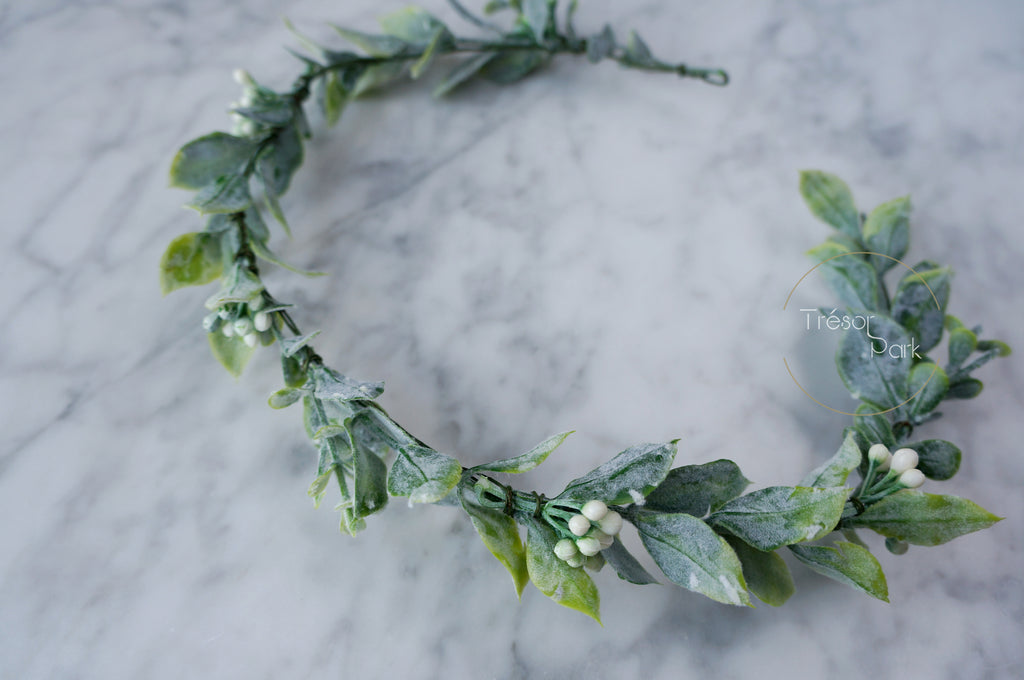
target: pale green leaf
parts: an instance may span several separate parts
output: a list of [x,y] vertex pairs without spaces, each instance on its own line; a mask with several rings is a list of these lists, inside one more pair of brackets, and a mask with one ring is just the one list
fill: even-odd
[[216,359],[235,377],[239,377],[255,351],[254,347],[249,347],[239,336],[226,337],[220,332],[207,333],[211,349]]
[[226,304],[233,303],[249,303],[263,292],[264,286],[260,279],[248,267],[236,262],[222,280],[222,286],[219,291],[206,300],[205,305],[208,309],[216,310]]
[[388,491],[395,496],[409,496],[412,502],[436,502],[444,498],[459,481],[462,473],[461,465],[454,458],[422,446],[413,445],[400,448],[388,476]]
[[384,382],[368,382],[355,380],[339,373],[327,367],[321,365],[313,368],[311,372],[314,384],[314,396],[320,399],[346,401],[362,399],[375,399],[384,391]]
[[639,585],[654,584],[659,583],[636,559],[625,547],[617,536],[611,546],[600,553],[616,572],[620,579]]
[[881,314],[873,314],[862,329],[853,328],[844,333],[837,352],[836,363],[842,381],[855,398],[866,400],[886,408],[896,407],[907,400],[910,396],[907,390],[909,373],[913,361],[914,345],[905,330],[893,320]]
[[712,514],[708,522],[717,527],[721,527],[754,547],[767,552],[792,543],[815,540],[830,533],[839,522],[849,490],[843,487],[821,488],[775,486],[759,490],[733,500]]
[[276,409],[283,409],[299,401],[304,395],[304,391],[296,388],[286,387],[271,394],[268,400],[270,407]]
[[379,22],[384,32],[407,43],[418,46],[425,46],[431,42],[439,30],[448,33],[447,28],[440,20],[421,8],[410,6],[381,17]]
[[284,261],[274,253],[263,242],[255,240],[250,240],[250,246],[254,254],[261,259],[265,261],[270,262],[291,272],[304,276],[312,278],[325,275],[325,272],[306,270],[291,265]]
[[195,209],[203,214],[242,212],[251,205],[252,199],[249,189],[249,178],[244,175],[224,175],[199,190],[187,206]]
[[882,535],[917,545],[932,546],[941,544],[963,535],[987,528],[1002,519],[990,513],[971,501],[956,496],[929,494],[911,490],[901,490],[870,506],[861,514],[846,520],[853,526],[869,528]]
[[945,317],[945,310],[949,299],[952,275],[952,270],[948,267],[942,267],[932,262],[925,261],[914,265],[915,272],[907,272],[899,281],[892,302],[892,317],[905,328],[919,345],[922,352],[927,352],[940,342],[942,336]]
[[516,522],[510,517],[495,509],[481,507],[463,494],[459,494],[462,505],[483,542],[492,554],[510,572],[518,596],[520,596],[529,578],[526,560],[526,552],[521,540]]
[[917,468],[929,479],[941,481],[947,480],[953,477],[960,467],[962,456],[961,450],[955,445],[948,441],[936,439],[931,439],[907,444],[906,447],[915,450],[919,457]]
[[284,338],[280,341],[281,349],[284,356],[289,357],[293,356],[302,348],[309,344],[309,342],[320,334],[321,330],[316,330],[309,333],[294,337]]
[[602,500],[611,506],[640,501],[665,479],[677,451],[676,441],[662,444],[641,444],[625,450],[612,459],[585,475],[570,482],[564,490],[557,496],[555,500],[571,500],[584,502],[594,499]]
[[600,600],[598,591],[592,580],[583,568],[575,568],[570,566],[555,555],[553,550],[558,538],[553,529],[538,519],[531,517],[527,521],[527,537],[526,556],[527,568],[530,579],[541,592],[559,604],[576,610],[588,615],[600,623]]
[[884,305],[876,271],[865,259],[846,246],[833,240],[811,249],[807,254],[820,263],[819,270],[829,287],[846,307],[857,310],[881,311]]
[[888,602],[888,590],[884,573],[876,558],[866,549],[852,542],[836,542],[835,547],[794,545],[788,547],[796,558],[816,572],[852,587],[883,601]]
[[182,287],[207,284],[219,278],[223,271],[223,262],[220,250],[220,241],[211,234],[194,232],[181,235],[172,240],[162,257],[160,263],[160,280],[162,293],[166,294]]
[[476,466],[472,470],[477,471],[485,471],[505,473],[522,473],[533,469],[542,463],[572,432],[568,431],[548,438],[527,452],[518,456]]
[[524,78],[548,62],[550,55],[546,50],[521,50],[517,49],[499,53],[485,65],[481,73],[486,79],[499,84],[510,84]]
[[522,11],[524,20],[532,32],[535,40],[539,43],[544,42],[545,34],[549,21],[549,0],[521,0]]
[[840,487],[846,484],[849,474],[861,464],[862,454],[853,433],[849,433],[834,456],[817,468],[812,471],[801,480],[799,487]]
[[170,173],[171,186],[180,188],[197,190],[209,185],[222,176],[235,175],[249,160],[256,149],[256,143],[251,140],[234,136],[221,132],[214,132],[190,142],[180,149],[172,162]]
[[949,388],[949,380],[945,371],[936,364],[924,362],[918,364],[911,369],[908,381],[908,393],[913,396],[905,408],[914,416],[921,416],[934,410],[944,398]]
[[433,96],[438,98],[446,95],[468,81],[477,74],[492,60],[498,55],[494,52],[487,52],[469,58],[463,61],[449,72],[433,91]]
[[881,254],[869,256],[870,261],[877,271],[884,273],[897,264],[905,255],[909,246],[909,218],[911,210],[910,197],[902,197],[887,202],[877,207],[868,215],[863,227],[863,238],[867,250]]
[[802,171],[800,177],[800,192],[811,211],[815,216],[853,239],[860,239],[860,218],[855,206],[852,195],[847,185],[840,179],[834,175],[819,171]]
[[408,46],[407,41],[388,35],[374,35],[330,24],[345,40],[355,45],[371,56],[384,57],[396,55]]

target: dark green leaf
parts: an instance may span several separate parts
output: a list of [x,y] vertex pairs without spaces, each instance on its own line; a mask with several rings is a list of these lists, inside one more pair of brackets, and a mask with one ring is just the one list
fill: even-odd
[[283,409],[299,401],[304,395],[304,391],[296,388],[286,387],[271,394],[268,400],[270,407],[276,409]]
[[500,84],[510,84],[524,78],[547,62],[551,56],[546,50],[511,50],[499,53],[482,68],[481,74],[490,81]]
[[341,85],[336,72],[332,71],[324,79],[322,104],[324,116],[328,127],[331,127],[337,123],[347,102],[348,94],[347,90]]
[[881,311],[885,308],[876,270],[863,257],[836,241],[828,241],[812,249],[808,253],[813,259],[821,263],[819,268],[826,282],[842,303],[849,308],[858,310]]
[[364,518],[383,509],[388,502],[387,481],[387,469],[383,460],[358,440],[350,430],[349,434],[353,456],[353,510],[356,518]]
[[286,192],[289,186],[293,175],[302,164],[304,155],[302,139],[296,125],[290,125],[278,132],[274,142],[267,151],[262,154],[258,162],[258,169],[265,186],[269,187],[275,196],[280,196]]
[[208,309],[216,310],[226,304],[233,303],[249,303],[263,292],[264,286],[258,277],[248,268],[239,263],[235,263],[222,280],[222,286],[219,291],[206,300],[205,305]]
[[867,549],[850,542],[836,542],[835,547],[794,545],[789,548],[796,558],[816,572],[852,587],[888,603],[888,593],[886,580],[880,564]]
[[942,267],[930,262],[922,262],[913,267],[917,273],[909,272],[900,279],[892,303],[892,315],[895,320],[906,328],[915,341],[919,344],[922,352],[927,352],[941,341],[945,316],[945,310],[948,303],[952,273],[950,268]]
[[512,577],[517,594],[520,597],[524,588],[529,579],[526,560],[526,552],[521,540],[516,522],[510,517],[497,510],[479,506],[464,494],[459,494],[463,509],[467,512],[474,527],[487,548],[498,561],[506,567]]
[[854,418],[854,428],[864,439],[867,446],[877,443],[881,443],[888,447],[894,447],[896,440],[890,422],[886,416],[877,412],[882,408],[867,404],[861,404],[857,409]]
[[685,466],[670,470],[664,481],[646,497],[645,508],[662,512],[681,513],[702,517],[741,494],[750,482],[742,474],[739,468],[733,461],[722,459],[704,464]]
[[610,547],[605,549],[600,553],[616,572],[620,579],[639,585],[654,584],[658,583],[625,547],[617,536]]
[[804,477],[798,485],[804,487],[840,487],[846,484],[849,474],[860,466],[862,458],[862,454],[853,433],[849,433],[834,456]]
[[800,192],[811,211],[815,216],[853,239],[860,239],[860,219],[848,186],[836,176],[819,171],[802,171],[800,177]]
[[980,380],[972,378],[963,378],[951,384],[947,393],[946,398],[963,399],[969,399],[977,397],[981,392],[983,388],[983,384]]
[[224,175],[202,188],[186,206],[197,209],[201,214],[242,212],[251,205],[252,199],[250,194],[248,177],[243,175]]
[[1005,357],[1012,354],[1012,349],[1007,343],[997,340],[980,340],[977,345],[977,349],[980,351],[986,352],[994,350],[999,357]]
[[388,478],[388,491],[395,496],[409,496],[412,503],[434,503],[444,498],[458,483],[461,477],[462,469],[458,461],[451,457],[428,448],[416,445],[399,448]]
[[949,368],[954,368],[958,367],[976,350],[978,343],[976,335],[968,329],[962,327],[953,329],[950,333],[948,341],[949,363]]
[[619,505],[632,502],[642,502],[644,497],[664,480],[675,456],[677,448],[675,441],[663,444],[641,444],[627,449],[589,473],[570,482],[557,498],[584,502],[594,499],[601,500],[610,505]]
[[498,55],[494,52],[488,52],[471,57],[463,61],[448,73],[445,77],[436,87],[433,92],[433,97],[442,97],[468,81],[477,74],[492,60]]
[[667,577],[679,586],[703,594],[716,601],[739,606],[750,605],[740,561],[728,543],[701,520],[684,513],[665,514],[641,510],[629,517],[637,528],[644,546]]
[[169,245],[160,261],[160,280],[162,293],[166,294],[183,287],[210,283],[221,276],[223,269],[219,240],[209,233],[188,233],[177,237]]
[[294,114],[291,101],[283,98],[277,98],[267,101],[263,101],[251,106],[235,108],[231,111],[256,122],[273,127],[280,127],[290,122]]
[[367,382],[355,380],[339,373],[327,367],[320,365],[311,370],[314,386],[314,396],[320,399],[346,401],[361,399],[376,399],[384,390],[384,382]]
[[962,456],[961,450],[950,442],[943,440],[931,439],[905,445],[916,451],[919,457],[917,468],[929,479],[941,481],[947,480],[953,477],[960,467]]
[[331,24],[334,29],[346,40],[363,50],[370,56],[383,57],[396,55],[408,46],[407,41],[388,35],[373,35]]
[[625,63],[640,66],[650,66],[656,64],[657,60],[653,56],[648,46],[635,31],[630,31],[629,37],[626,44],[624,58]]
[[545,34],[549,21],[549,0],[521,0],[522,11],[524,20],[532,32],[535,40],[539,43],[544,42]]
[[172,162],[170,173],[171,186],[187,189],[197,190],[209,185],[222,176],[235,175],[248,161],[256,148],[256,144],[251,140],[234,136],[221,132],[215,132],[188,143],[179,151]]
[[845,385],[855,398],[867,400],[884,408],[896,407],[908,399],[907,382],[913,359],[913,348],[910,338],[902,327],[891,319],[879,314],[873,314],[862,330],[852,329],[844,333],[839,345],[836,360],[838,370]]
[[307,380],[306,374],[302,367],[302,363],[296,358],[282,353],[281,358],[283,379],[286,386],[296,388],[304,386]]
[[587,40],[587,48],[586,52],[588,61],[592,63],[597,63],[603,59],[611,56],[616,46],[615,36],[611,27],[606,24],[601,32],[591,37]]
[[918,417],[934,410],[944,398],[949,388],[949,380],[944,370],[936,364],[924,362],[918,364],[911,369],[908,386],[908,391],[912,398],[907,406],[911,414]]
[[896,260],[902,260],[909,246],[909,217],[911,210],[910,197],[902,197],[887,202],[874,209],[868,216],[863,226],[863,234],[864,242],[868,250],[889,257],[870,256],[870,260],[875,269],[883,273],[897,264]]
[[472,467],[473,471],[487,471],[505,473],[522,473],[533,469],[542,463],[572,432],[570,431],[555,435],[545,440],[527,452],[518,456]]
[[775,486],[759,490],[733,500],[712,514],[708,521],[712,526],[721,527],[756,548],[768,552],[783,546],[805,541],[817,540],[831,532],[839,522],[849,490],[842,487],[820,488]]
[[529,577],[540,592],[562,605],[576,610],[588,615],[600,623],[599,611],[600,601],[598,590],[592,580],[583,568],[575,568],[570,566],[555,555],[553,550],[558,538],[553,530],[541,521],[530,517],[528,523],[526,558]]
[[741,563],[744,577],[749,590],[762,601],[771,606],[781,606],[796,592],[790,571],[784,560],[775,552],[764,552],[750,546],[738,538],[726,536],[726,540],[735,552]]
[[256,349],[249,346],[238,336],[226,337],[221,332],[208,333],[208,338],[211,349],[216,359],[235,377],[239,377]]
[[912,544],[930,546],[942,544],[962,535],[987,528],[1001,519],[968,500],[954,496],[930,494],[909,490],[901,490],[869,506],[863,513],[848,520],[853,526],[862,526],[873,530],[882,535],[905,541]]

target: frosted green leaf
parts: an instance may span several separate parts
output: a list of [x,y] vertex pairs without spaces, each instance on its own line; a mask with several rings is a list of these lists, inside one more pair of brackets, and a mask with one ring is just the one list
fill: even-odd
[[320,399],[345,401],[361,399],[375,399],[384,391],[384,384],[380,382],[369,382],[361,381],[350,378],[324,366],[317,366],[311,371],[314,384],[314,396]]
[[222,286],[219,291],[206,300],[205,305],[209,310],[216,310],[226,304],[243,302],[248,303],[261,294],[265,288],[259,278],[248,268],[239,263],[235,263],[231,269],[222,280]]
[[224,175],[202,188],[186,206],[197,209],[201,214],[242,212],[253,203],[249,189],[249,178],[244,175]]
[[306,346],[316,337],[320,334],[321,330],[316,330],[309,333],[294,337],[285,338],[280,341],[281,348],[283,355],[289,357],[293,356],[301,349]]
[[946,309],[950,293],[952,270],[948,267],[942,267],[932,262],[926,261],[914,265],[915,272],[907,272],[899,281],[891,305],[893,319],[904,327],[920,346],[922,352],[927,352],[940,342],[942,336]]
[[360,48],[370,56],[385,57],[397,54],[407,47],[408,43],[402,39],[387,35],[374,35],[330,24],[344,39]]
[[916,451],[919,457],[917,468],[929,479],[943,481],[952,478],[958,470],[961,464],[962,452],[957,446],[948,441],[936,439],[932,439],[906,444],[906,446]]
[[911,490],[901,490],[869,506],[862,514],[847,520],[851,526],[869,528],[882,535],[917,545],[932,546],[941,544],[963,535],[987,528],[1002,519],[990,513],[971,501],[956,496],[929,494]]
[[852,587],[885,602],[889,602],[886,579],[883,570],[875,557],[865,548],[850,542],[836,542],[835,547],[794,545],[788,547],[796,558],[816,572]]
[[352,454],[353,468],[353,512],[357,518],[363,518],[380,511],[385,507],[388,501],[387,480],[387,469],[383,460],[352,435],[349,431]]
[[610,547],[605,549],[600,553],[616,572],[620,579],[639,585],[654,584],[659,583],[636,559],[625,547],[617,536]]
[[207,333],[211,349],[216,359],[235,377],[239,377],[255,351],[254,347],[249,347],[239,336],[226,337],[220,332]]
[[977,337],[975,333],[968,329],[961,327],[950,331],[948,342],[949,364],[951,368],[959,367],[975,350],[978,344]]
[[273,143],[268,150],[261,155],[257,165],[260,174],[265,186],[269,188],[276,197],[285,193],[289,186],[293,175],[301,165],[304,157],[303,144],[301,137],[296,125],[290,125],[278,131]]
[[684,466],[670,470],[664,481],[647,496],[644,508],[673,513],[684,513],[698,517],[702,517],[740,495],[750,482],[742,474],[739,467],[731,460],[722,459],[704,464]]
[[283,409],[299,401],[304,395],[303,390],[287,387],[272,393],[268,399],[270,407],[276,409]]
[[430,66],[438,54],[444,51],[444,45],[446,37],[446,29],[440,28],[435,33],[433,37],[418,60],[410,66],[410,77],[414,80],[418,79]]
[[263,260],[274,264],[294,273],[307,277],[313,278],[325,275],[325,272],[306,270],[296,267],[284,261],[269,249],[263,242],[253,239],[249,243],[255,255],[259,258]]
[[521,4],[523,17],[527,25],[532,32],[535,40],[539,43],[543,42],[548,24],[549,20],[549,0],[522,0]]
[[896,260],[901,260],[907,252],[909,245],[909,218],[911,210],[910,197],[901,197],[887,202],[875,208],[868,216],[863,226],[863,237],[867,250],[890,257],[869,256],[869,260],[877,271],[884,273],[897,264]]
[[518,456],[476,466],[472,470],[477,471],[485,471],[505,473],[522,473],[533,469],[542,463],[572,432],[570,431],[555,435],[545,440],[527,452]]
[[559,604],[576,610],[588,615],[600,623],[600,599],[598,591],[592,580],[583,568],[575,568],[570,566],[555,555],[553,550],[558,538],[552,528],[530,516],[526,521],[528,529],[527,534],[526,558],[527,568],[530,579],[541,592]]
[[774,486],[756,491],[729,502],[710,516],[708,522],[714,526],[722,528],[756,548],[768,552],[783,546],[799,542],[816,540],[830,533],[839,522],[849,490],[845,488],[819,488]]
[[820,466],[812,471],[801,480],[799,487],[840,487],[846,484],[849,474],[861,464],[862,454],[854,433],[848,433],[836,454]]
[[516,522],[510,517],[495,509],[481,507],[466,498],[465,494],[460,494],[461,503],[481,539],[492,554],[511,574],[517,594],[521,598],[522,591],[529,579],[526,560],[526,552],[521,540]]
[[417,7],[409,6],[380,18],[379,22],[384,32],[389,35],[413,45],[422,47],[428,45],[434,38],[438,31],[444,32],[450,41],[450,35],[445,24],[429,13]]
[[451,70],[433,91],[433,96],[438,98],[446,95],[468,81],[476,75],[492,60],[497,56],[497,52],[489,52],[468,58]]
[[257,145],[251,140],[234,136],[221,132],[215,132],[189,142],[176,155],[170,168],[170,182],[173,187],[197,190],[209,185],[222,176],[235,175],[249,160]]
[[511,84],[524,78],[545,64],[550,58],[550,54],[545,50],[512,50],[499,53],[485,65],[481,72],[486,79],[499,84]]
[[602,500],[610,505],[620,505],[633,502],[639,502],[665,479],[676,453],[676,440],[665,444],[641,444],[625,450],[612,459],[585,475],[570,482],[564,490],[557,496],[555,500],[572,500],[585,502],[594,499]]
[[854,239],[860,239],[860,218],[855,206],[853,198],[848,186],[836,176],[825,172],[809,170],[800,173],[800,192],[811,211],[816,217]]
[[862,329],[850,329],[844,333],[837,350],[836,363],[841,379],[849,391],[857,398],[869,401],[885,408],[895,407],[908,400],[908,378],[914,355],[914,346],[906,331],[893,320],[883,315],[874,313]]
[[428,448],[415,445],[400,448],[388,476],[388,491],[395,496],[410,496],[410,501],[433,503],[443,499],[458,483],[461,477],[462,469],[458,461],[451,457]]
[[726,540],[736,553],[741,563],[745,580],[750,592],[768,605],[777,607],[785,603],[796,591],[790,571],[784,560],[775,552],[764,552],[750,546],[740,539],[727,536]]
[[918,364],[912,368],[909,377],[908,391],[910,395],[915,395],[905,407],[913,416],[921,416],[934,410],[944,398],[949,388],[949,380],[945,371],[936,364],[924,362]]
[[826,282],[843,305],[852,309],[874,311],[883,309],[884,305],[876,271],[861,255],[850,254],[851,249],[834,241],[828,241],[807,252],[814,260],[821,263],[819,269]]
[[166,294],[183,287],[208,284],[220,277],[223,270],[223,263],[218,239],[209,234],[193,232],[176,237],[169,245],[161,259],[160,266],[160,280],[162,293]]

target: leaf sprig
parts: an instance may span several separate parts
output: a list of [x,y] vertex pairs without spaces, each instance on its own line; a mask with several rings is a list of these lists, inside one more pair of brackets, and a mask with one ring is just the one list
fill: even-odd
[[[886,601],[888,593],[882,568],[854,530],[865,527],[885,536],[892,552],[905,552],[907,544],[936,545],[999,520],[968,500],[911,491],[923,478],[950,479],[960,465],[961,451],[942,440],[908,441],[914,429],[933,417],[941,400],[976,396],[982,387],[972,372],[1010,349],[998,340],[979,340],[980,328],[969,329],[946,312],[951,271],[925,260],[889,294],[882,276],[905,254],[909,241],[909,199],[898,199],[860,216],[844,183],[825,172],[804,172],[800,187],[813,213],[839,231],[814,252],[838,296],[850,312],[875,314],[880,336],[851,329],[841,343],[836,362],[845,385],[863,402],[836,455],[793,486],[775,486],[744,493],[749,483],[732,460],[672,468],[678,442],[638,444],[575,480],[553,498],[496,481],[494,473],[522,473],[542,463],[570,434],[562,432],[518,456],[468,468],[407,432],[377,402],[384,384],[354,379],[327,366],[311,343],[319,331],[303,334],[289,313],[290,305],[275,298],[260,279],[259,260],[312,276],[281,261],[268,247],[271,219],[289,230],[280,202],[303,160],[305,140],[312,135],[305,108],[312,97],[328,126],[335,123],[352,100],[404,78],[418,79],[439,62],[457,59],[433,90],[439,97],[480,78],[504,85],[531,75],[559,54],[614,61],[630,69],[672,73],[718,85],[727,84],[727,73],[658,60],[635,32],[621,45],[609,27],[583,38],[574,29],[575,0],[561,9],[557,0],[499,0],[488,3],[485,13],[510,12],[512,25],[506,29],[452,1],[456,13],[495,38],[460,38],[433,15],[413,6],[383,17],[380,35],[335,26],[341,37],[361,51],[330,50],[296,33],[309,54],[297,54],[305,69],[288,92],[272,91],[241,70],[235,74],[244,92],[232,109],[234,132],[214,132],[187,143],[171,165],[171,185],[196,192],[188,204],[206,218],[204,230],[176,237],[169,246],[159,266],[163,292],[220,281],[203,322],[214,356],[234,375],[239,376],[259,345],[279,347],[284,386],[268,398],[273,409],[302,403],[304,426],[318,453],[317,474],[308,492],[318,505],[333,479],[340,492],[341,530],[354,535],[394,497],[462,507],[489,550],[510,573],[518,594],[531,581],[548,597],[600,620],[598,588],[582,566],[598,570],[608,563],[622,579],[638,585],[658,582],[617,538],[624,520],[634,526],[643,545],[669,581],[723,603],[750,606],[750,593],[772,606],[782,604],[795,591],[788,566],[778,553],[784,547],[809,568]],[[927,357],[875,357],[872,342],[917,343],[926,352],[938,344],[948,331],[949,362],[944,370]],[[846,482],[855,469],[862,479],[852,488]],[[907,445],[890,458],[888,448]]]

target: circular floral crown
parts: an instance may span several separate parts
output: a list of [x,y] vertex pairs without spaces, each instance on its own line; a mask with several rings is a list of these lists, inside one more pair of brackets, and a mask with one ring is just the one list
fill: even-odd
[[[969,328],[946,312],[952,270],[927,260],[910,267],[891,291],[883,276],[905,256],[909,242],[909,198],[899,198],[860,214],[846,185],[835,176],[813,170],[801,174],[800,191],[813,214],[836,230],[824,244],[810,251],[845,311],[823,312],[827,326],[845,329],[836,358],[841,380],[860,403],[836,453],[794,486],[772,486],[744,494],[749,483],[732,460],[672,468],[678,442],[637,444],[571,482],[554,498],[499,482],[496,473],[523,473],[541,464],[570,433],[554,435],[521,455],[467,468],[451,455],[435,450],[394,421],[377,402],[384,385],[354,379],[327,366],[310,342],[319,332],[302,333],[285,304],[267,290],[258,271],[260,259],[308,275],[283,262],[268,248],[270,220],[289,230],[280,202],[301,163],[311,129],[304,108],[312,97],[327,126],[335,124],[348,102],[407,77],[417,80],[434,64],[458,59],[433,90],[438,97],[479,78],[506,85],[536,72],[557,55],[566,54],[726,85],[726,72],[661,62],[635,32],[622,45],[609,25],[595,35],[579,36],[574,28],[575,0],[562,13],[556,0],[498,0],[487,3],[486,14],[507,10],[515,17],[507,29],[450,1],[458,14],[493,38],[460,38],[433,15],[412,6],[381,18],[381,35],[334,27],[358,52],[327,49],[296,33],[309,54],[296,54],[305,67],[290,90],[277,93],[237,70],[243,96],[232,106],[233,133],[215,132],[188,142],[172,160],[171,185],[196,192],[188,204],[206,219],[203,230],[173,239],[159,264],[163,292],[220,281],[203,322],[214,356],[237,377],[260,345],[278,347],[285,386],[270,396],[269,406],[280,409],[301,401],[306,432],[319,454],[316,476],[308,492],[318,505],[333,479],[340,491],[341,530],[354,535],[394,497],[462,507],[488,549],[509,570],[518,594],[530,580],[550,599],[599,619],[599,593],[587,572],[610,564],[620,578],[638,585],[658,582],[617,537],[628,521],[655,562],[670,581],[723,603],[750,606],[750,594],[775,607],[795,592],[789,568],[777,551],[784,548],[809,568],[882,600],[889,599],[884,572],[856,530],[869,529],[885,537],[885,548],[902,555],[910,544],[932,546],[990,526],[1000,519],[967,499],[917,491],[927,480],[948,480],[958,471],[962,453],[955,444],[939,439],[911,440],[917,427],[940,415],[935,409],[944,400],[976,397],[983,387],[972,373],[991,359],[1010,353],[1004,342],[979,339],[980,327]],[[946,337],[948,358],[944,368],[927,355]],[[860,481],[847,486],[854,470]]]

